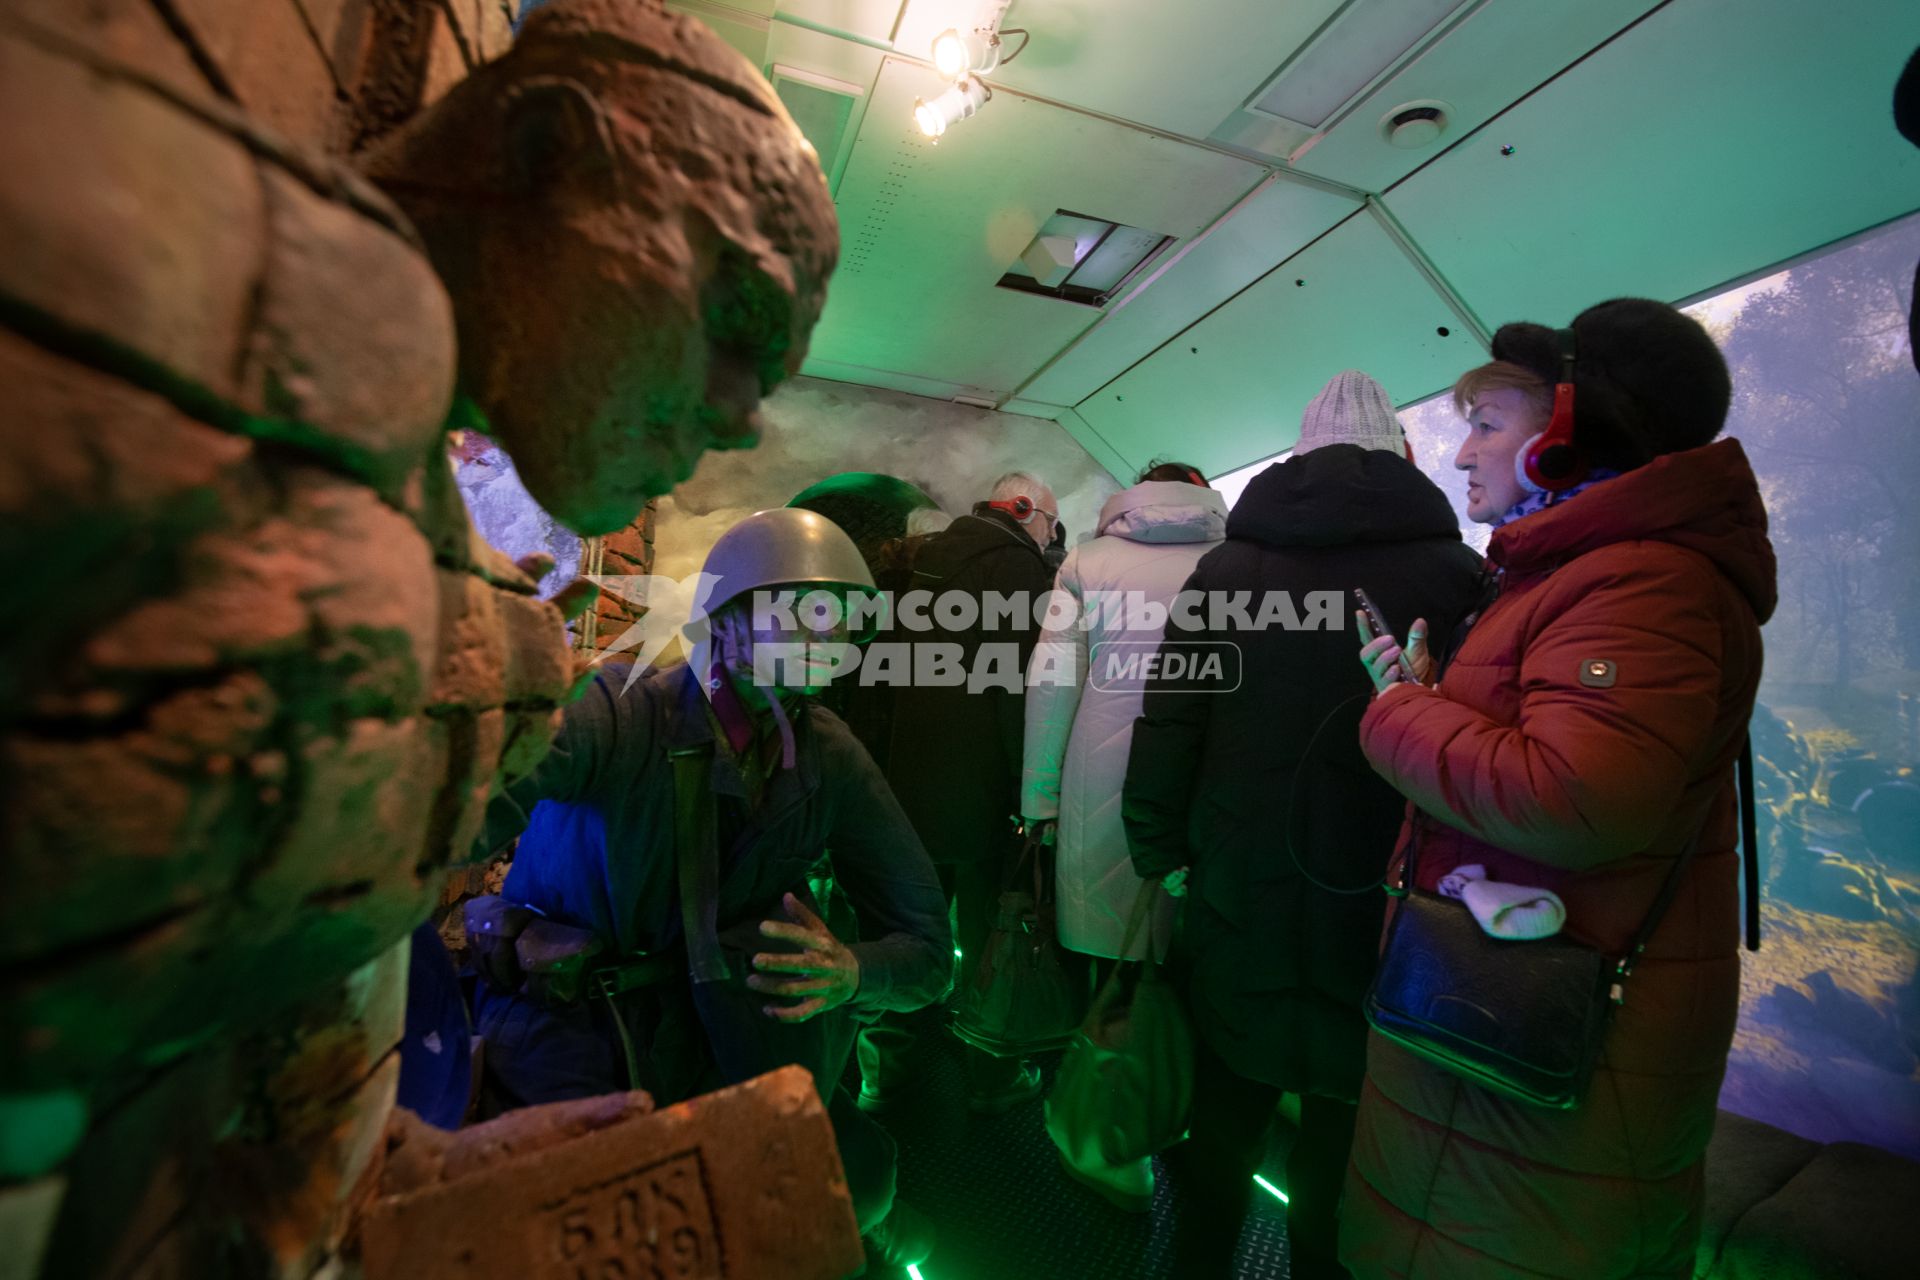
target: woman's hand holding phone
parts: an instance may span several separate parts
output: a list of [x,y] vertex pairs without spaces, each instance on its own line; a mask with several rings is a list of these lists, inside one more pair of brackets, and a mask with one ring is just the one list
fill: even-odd
[[1362,646],[1359,656],[1374,685],[1377,696],[1391,685],[1407,680],[1424,685],[1432,675],[1433,661],[1426,643],[1427,627],[1425,619],[1416,619],[1410,627],[1408,641],[1404,651],[1390,631],[1376,635],[1365,608],[1354,611]]

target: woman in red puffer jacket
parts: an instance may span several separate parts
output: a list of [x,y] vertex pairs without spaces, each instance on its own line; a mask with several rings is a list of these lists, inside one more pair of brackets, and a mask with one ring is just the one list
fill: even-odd
[[[1430,891],[1455,866],[1482,864],[1489,879],[1551,890],[1565,902],[1567,936],[1615,956],[1627,947],[1677,858],[1698,835],[1699,848],[1613,1015],[1587,1097],[1572,1111],[1543,1110],[1475,1086],[1373,1034],[1342,1214],[1341,1259],[1359,1277],[1490,1280],[1502,1277],[1683,1277],[1691,1274],[1702,1198],[1703,1162],[1737,1010],[1737,811],[1734,776],[1761,672],[1760,627],[1775,607],[1775,564],[1756,481],[1738,441],[1717,441],[1731,396],[1726,364],[1700,325],[1664,304],[1628,298],[1591,307],[1566,331],[1508,324],[1494,338],[1494,363],[1468,373],[1454,390],[1469,431],[1455,464],[1469,473],[1469,517],[1498,526],[1488,551],[1496,588],[1431,688],[1395,679],[1391,637],[1362,650],[1380,691],[1362,722],[1362,746],[1373,767],[1413,802],[1400,849],[1419,836],[1418,883]],[[1570,347],[1575,394],[1573,442],[1587,476],[1560,493],[1541,493],[1516,472],[1515,457],[1546,424]],[[1429,667],[1414,624],[1407,654],[1417,674]]]

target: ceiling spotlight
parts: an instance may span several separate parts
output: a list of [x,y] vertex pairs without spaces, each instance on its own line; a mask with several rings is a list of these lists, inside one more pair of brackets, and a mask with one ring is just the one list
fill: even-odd
[[949,28],[934,39],[931,56],[936,70],[945,80],[952,81],[970,73],[981,75],[991,74],[1001,62],[1002,45],[999,34],[990,28],[978,28],[964,35],[956,29]]
[[915,124],[926,137],[938,139],[952,123],[972,116],[990,99],[991,93],[981,80],[969,73],[930,101],[916,99],[913,112]]

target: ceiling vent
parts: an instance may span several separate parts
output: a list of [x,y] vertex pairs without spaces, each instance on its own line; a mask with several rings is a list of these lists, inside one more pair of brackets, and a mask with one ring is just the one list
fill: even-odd
[[1389,144],[1400,149],[1419,149],[1433,144],[1444,134],[1450,121],[1450,110],[1444,103],[1429,100],[1404,104],[1386,113],[1381,120],[1381,134]]
[[1039,230],[1038,234],[997,282],[998,286],[1093,306],[1103,306],[1174,240],[1172,236],[1058,209]]
[[1462,4],[1462,0],[1353,0],[1290,59],[1248,104],[1245,109],[1315,130],[1323,129],[1343,106],[1359,96],[1422,44]]

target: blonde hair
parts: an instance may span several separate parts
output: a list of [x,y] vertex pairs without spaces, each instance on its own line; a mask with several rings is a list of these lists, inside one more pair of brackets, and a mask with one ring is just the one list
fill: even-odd
[[1458,379],[1451,393],[1457,413],[1466,417],[1474,400],[1484,392],[1508,389],[1520,391],[1532,407],[1542,414],[1550,414],[1553,407],[1553,387],[1535,371],[1515,363],[1496,360],[1469,370]]

